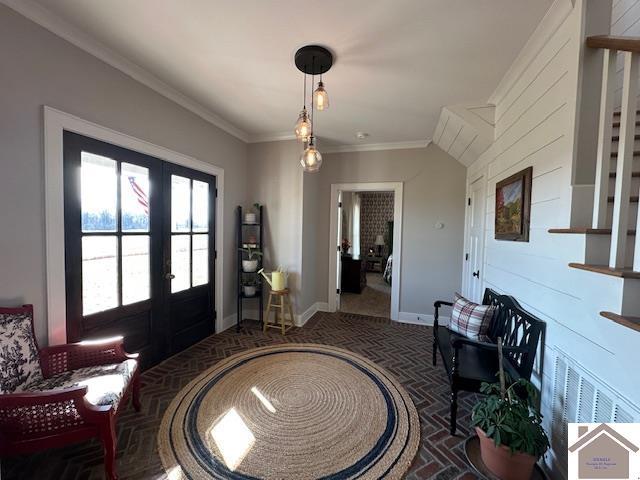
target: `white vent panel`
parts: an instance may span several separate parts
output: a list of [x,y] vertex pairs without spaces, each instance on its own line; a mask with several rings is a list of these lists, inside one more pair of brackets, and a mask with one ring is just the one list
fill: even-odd
[[552,410],[551,414],[552,422],[550,436],[551,443],[556,466],[566,478],[568,431],[568,423],[627,423],[640,422],[640,411],[620,394],[601,382],[569,357],[558,353],[555,360]]

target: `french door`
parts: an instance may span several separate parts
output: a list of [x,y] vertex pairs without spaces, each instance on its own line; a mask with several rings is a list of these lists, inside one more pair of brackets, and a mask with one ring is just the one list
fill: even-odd
[[146,155],[69,132],[64,133],[65,244],[67,325],[68,341],[77,341],[114,335],[124,335],[127,351],[140,352],[144,367],[152,365],[213,333],[215,321],[214,281],[215,241],[215,177],[168,163]]

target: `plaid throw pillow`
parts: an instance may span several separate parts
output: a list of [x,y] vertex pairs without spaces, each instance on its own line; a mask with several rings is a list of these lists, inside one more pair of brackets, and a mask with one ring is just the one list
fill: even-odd
[[481,305],[471,302],[460,295],[456,293],[449,328],[451,330],[473,340],[487,342],[489,339],[487,335],[496,307],[488,305]]

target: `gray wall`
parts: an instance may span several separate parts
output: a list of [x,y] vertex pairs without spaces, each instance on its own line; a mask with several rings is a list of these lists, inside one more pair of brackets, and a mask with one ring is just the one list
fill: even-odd
[[[225,240],[224,277],[227,285],[235,285],[235,235],[233,209],[246,199],[245,181],[247,148],[244,143],[94,57],[49,32],[6,7],[0,4],[0,89],[0,292],[0,305],[14,305],[26,302],[35,304],[36,314],[36,333],[40,342],[46,343],[46,311],[43,152],[43,133],[42,106],[47,105],[91,121],[222,167],[225,171]],[[235,288],[225,288],[224,310],[225,316],[235,312]]]
[[324,241],[325,237],[324,233],[320,230],[316,218],[317,206],[316,202],[319,197],[320,185],[320,178],[317,174],[309,173],[304,173],[303,178],[303,212],[302,261],[302,294],[299,307],[301,313],[309,309],[312,305],[316,303],[317,279],[316,272],[317,250],[325,247]]
[[258,202],[265,206],[265,234],[264,243],[265,255],[264,262],[265,268],[269,271],[281,266],[289,272],[289,286],[295,311],[300,312],[300,300],[302,280],[302,255],[301,251],[303,196],[303,172],[298,161],[303,147],[298,142],[293,141],[270,142],[250,144],[248,150],[247,196],[246,206]]
[[[434,299],[451,298],[453,293],[461,287],[461,266],[463,250],[465,185],[466,169],[452,157],[431,143],[427,148],[399,150],[324,154],[324,162],[318,176],[320,186],[316,203],[316,222],[319,235],[319,246],[316,250],[316,301],[328,302],[328,270],[330,193],[332,183],[380,182],[404,182],[400,312],[432,314]],[[445,227],[439,231],[434,225],[441,221]]]

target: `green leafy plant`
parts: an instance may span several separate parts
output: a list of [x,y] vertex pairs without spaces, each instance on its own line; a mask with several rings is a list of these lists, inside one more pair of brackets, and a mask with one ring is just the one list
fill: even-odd
[[254,257],[260,257],[264,254],[258,249],[253,248],[249,246],[246,248],[239,248],[240,251],[244,252],[248,255],[248,259],[250,260],[254,260]]
[[254,210],[255,208],[255,212],[257,215],[260,211],[261,204],[257,202],[253,204]]
[[472,412],[472,424],[482,429],[487,436],[493,440],[496,446],[506,445],[512,453],[521,452],[537,457],[543,456],[549,447],[549,440],[541,424],[542,417],[537,408],[538,391],[532,383],[525,379],[520,379],[505,388],[504,372],[500,361],[500,382],[491,384],[485,382],[481,386],[481,392],[488,395],[475,405]]

